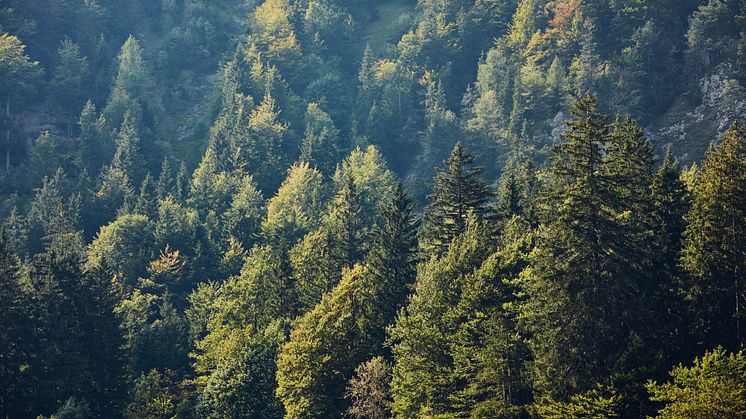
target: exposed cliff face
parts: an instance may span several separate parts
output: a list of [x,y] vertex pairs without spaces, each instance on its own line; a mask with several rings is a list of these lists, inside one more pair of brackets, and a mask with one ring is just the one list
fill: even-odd
[[718,140],[734,120],[746,120],[746,89],[738,82],[739,71],[735,64],[727,62],[715,67],[699,81],[699,92],[682,95],[662,117],[648,128],[651,138],[656,144],[663,145],[670,144],[685,164],[701,160],[710,143]]

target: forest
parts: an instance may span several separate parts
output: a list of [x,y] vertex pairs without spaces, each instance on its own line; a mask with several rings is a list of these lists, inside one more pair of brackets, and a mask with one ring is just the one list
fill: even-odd
[[0,0],[0,419],[338,418],[746,418],[746,0]]

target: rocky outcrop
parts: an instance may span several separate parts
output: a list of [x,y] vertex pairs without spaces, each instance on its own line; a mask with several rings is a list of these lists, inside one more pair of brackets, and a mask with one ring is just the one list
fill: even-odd
[[675,101],[672,107],[657,121],[649,127],[648,132],[655,143],[661,145],[669,144],[685,164],[701,160],[709,144],[720,139],[722,135],[735,120],[746,120],[746,89],[738,82],[738,69],[732,63],[724,63],[717,66],[700,80],[697,94],[684,95]]

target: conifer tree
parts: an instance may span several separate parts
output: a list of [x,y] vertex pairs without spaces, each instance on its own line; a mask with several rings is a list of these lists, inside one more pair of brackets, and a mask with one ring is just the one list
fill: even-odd
[[68,131],[68,135],[72,135],[71,119],[75,117],[75,113],[84,103],[86,99],[86,87],[89,74],[89,69],[86,57],[82,56],[78,45],[68,38],[65,38],[61,43],[58,53],[58,64],[56,65],[53,78],[50,84],[54,91],[54,96],[55,104],[67,118]]
[[84,106],[78,122],[80,133],[78,137],[79,155],[80,163],[90,174],[94,176],[98,174],[101,168],[111,155],[110,146],[107,142],[109,138],[105,133],[103,116],[98,118],[95,105],[89,100]]
[[300,160],[307,162],[318,168],[323,173],[329,174],[333,172],[338,156],[337,145],[339,141],[339,132],[335,126],[330,116],[315,103],[309,103],[306,111],[305,120],[306,125],[305,134],[301,148]]
[[126,114],[117,135],[116,144],[116,150],[112,162],[112,168],[119,170],[126,174],[130,181],[137,185],[145,174],[143,164],[143,157],[140,150],[140,139],[136,122],[130,114]]
[[702,166],[701,173],[692,198],[692,207],[686,217],[687,222],[681,263],[693,281],[689,293],[694,305],[696,316],[696,335],[709,345],[720,344],[734,350],[745,343],[744,303],[746,298],[746,286],[744,278],[746,255],[746,128],[736,121],[730,128],[717,146],[711,147]]
[[361,201],[361,196],[350,175],[338,194],[331,203],[326,226],[332,245],[332,256],[338,266],[350,268],[354,264],[361,261],[365,256],[367,240],[369,233],[367,226],[363,223]]
[[682,245],[682,236],[686,225],[685,216],[688,210],[690,197],[685,185],[681,178],[681,173],[678,160],[673,155],[670,147],[666,147],[663,160],[653,178],[652,188],[654,204],[654,218],[657,247],[661,256],[658,267],[664,277],[674,278],[679,276],[679,262]]
[[573,394],[589,391],[606,380],[616,380],[636,369],[650,342],[650,322],[654,322],[656,285],[645,270],[650,267],[649,256],[644,253],[647,248],[645,214],[640,213],[642,207],[637,197],[649,197],[650,161],[649,150],[639,128],[629,122],[612,135],[606,117],[598,113],[595,98],[589,95],[577,102],[561,144],[556,147],[552,170],[553,178],[544,215],[545,222],[532,257],[532,265],[522,282],[528,298],[522,308],[521,319],[531,336],[529,344],[534,356],[534,387],[538,396],[563,401]]
[[151,174],[147,173],[140,186],[140,192],[134,207],[135,214],[136,213],[144,215],[151,219],[155,219],[158,212],[157,197]]
[[0,414],[7,417],[23,416],[28,406],[31,388],[31,383],[27,374],[20,374],[28,360],[34,348],[33,326],[30,296],[23,287],[21,281],[21,268],[20,263],[8,239],[4,228],[0,228],[0,304],[3,308],[0,312],[0,340],[4,342],[0,350],[0,380],[4,383],[0,392]]
[[170,161],[168,157],[164,157],[161,167],[160,173],[156,185],[156,195],[159,201],[167,197],[166,196],[174,194],[174,180],[172,177],[173,173],[170,165]]
[[175,180],[174,191],[175,199],[180,202],[185,202],[187,198],[188,191],[188,187],[189,175],[188,175],[185,163],[182,161],[179,166]]
[[423,215],[423,226],[421,244],[424,250],[436,254],[443,254],[453,239],[465,230],[467,216],[471,211],[478,220],[488,219],[492,218],[491,200],[492,192],[487,184],[479,177],[484,169],[480,166],[474,166],[474,156],[468,153],[460,142],[453,149],[449,158],[444,162],[447,167],[438,169],[432,188],[432,193],[428,198],[430,202]]
[[5,33],[0,33],[0,90],[3,96],[5,110],[4,114],[5,124],[5,160],[6,172],[10,173],[11,155],[12,146],[11,140],[12,122],[11,103],[21,95],[32,91],[34,83],[40,78],[43,73],[38,61],[32,61],[25,53],[25,45],[15,36]]
[[385,328],[393,322],[398,311],[404,303],[414,282],[416,272],[417,228],[419,223],[414,214],[411,202],[400,183],[396,189],[390,203],[382,209],[384,220],[373,232],[373,244],[366,261],[371,282],[365,291],[371,295],[367,299],[369,315],[376,326],[372,330],[380,343],[384,341]]

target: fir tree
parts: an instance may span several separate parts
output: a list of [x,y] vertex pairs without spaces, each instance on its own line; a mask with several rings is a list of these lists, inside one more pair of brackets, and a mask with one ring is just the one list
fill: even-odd
[[34,349],[33,322],[31,308],[31,297],[24,288],[21,281],[21,265],[6,235],[4,228],[0,228],[0,303],[3,308],[0,312],[0,340],[4,342],[0,350],[0,380],[4,383],[0,392],[0,414],[7,417],[20,416],[26,415],[31,394],[31,383],[28,372],[21,373],[29,368],[28,361]]
[[746,257],[746,130],[740,123],[734,123],[724,136],[721,143],[708,151],[692,200],[692,207],[686,217],[687,222],[681,263],[692,279],[690,294],[696,315],[696,335],[709,345],[721,344],[734,350],[744,343],[744,319],[743,308],[746,297],[746,285],[743,281]]
[[430,202],[423,215],[423,228],[421,242],[424,250],[436,254],[444,253],[451,241],[465,230],[467,216],[471,211],[478,220],[492,218],[491,200],[492,193],[488,185],[481,180],[480,176],[483,171],[482,166],[473,166],[474,156],[468,153],[460,142],[453,149],[450,156],[445,162],[446,168],[438,169],[432,188],[432,193],[428,198]]
[[143,175],[144,177],[143,157],[140,150],[140,139],[135,120],[130,114],[126,114],[117,135],[116,144],[116,150],[112,162],[112,168],[120,170],[136,185],[140,182]]
[[384,339],[385,328],[395,320],[396,313],[405,302],[415,279],[416,272],[417,228],[419,223],[414,214],[411,201],[407,196],[401,184],[398,184],[390,203],[382,208],[384,222],[373,231],[373,245],[366,261],[371,283],[366,292],[371,295],[367,298],[369,315],[373,318],[377,327],[372,330],[378,337],[378,341],[382,343]]
[[363,222],[362,216],[361,197],[358,190],[350,176],[337,196],[332,202],[326,223],[326,227],[332,243],[332,256],[339,267],[350,267],[364,258],[366,249],[366,242],[369,232]]
[[[531,336],[529,343],[534,355],[534,385],[538,396],[565,402],[571,394],[587,392],[606,380],[615,380],[635,369],[648,353],[651,336],[650,323],[655,322],[656,284],[645,270],[650,267],[645,220],[647,204],[642,205],[639,198],[649,198],[650,161],[649,149],[635,124],[627,123],[612,134],[606,117],[598,113],[595,98],[587,96],[577,102],[562,143],[556,147],[552,170],[553,180],[544,214],[545,220],[529,270],[522,281],[528,297],[522,309],[521,319]],[[617,327],[620,321],[629,327]]]

